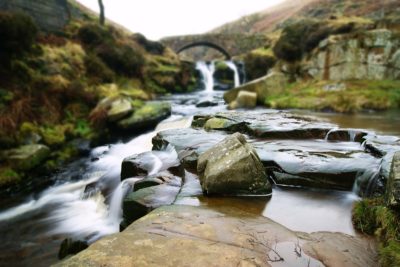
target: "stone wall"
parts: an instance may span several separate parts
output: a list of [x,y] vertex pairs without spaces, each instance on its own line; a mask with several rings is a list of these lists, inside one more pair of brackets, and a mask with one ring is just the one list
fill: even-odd
[[[259,34],[197,34],[199,35],[194,35],[174,36],[161,39],[161,42],[165,45],[171,48],[175,51],[177,51],[188,44],[202,42],[207,42],[212,43],[219,46],[225,50],[232,56],[243,54],[257,48],[262,47],[270,43],[270,41],[265,35]],[[206,56],[200,53],[199,58]]]
[[310,76],[319,80],[338,80],[361,79],[381,80],[386,79],[400,79],[400,37],[399,33],[384,29],[379,29],[356,34],[340,35],[332,36],[321,42],[317,48],[302,62],[302,69]]
[[55,32],[62,31],[63,27],[68,23],[70,17],[69,12],[68,0],[4,0],[0,0],[0,9],[10,11],[18,11],[26,13],[32,17],[38,26],[41,30],[51,32]]

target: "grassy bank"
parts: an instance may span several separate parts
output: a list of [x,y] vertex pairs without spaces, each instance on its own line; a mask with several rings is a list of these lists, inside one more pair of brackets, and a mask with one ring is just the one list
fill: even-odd
[[365,234],[370,235],[374,235],[377,239],[379,243],[379,251],[380,263],[383,267],[396,266],[400,266],[400,227],[399,222],[400,216],[399,212],[385,206],[382,198],[376,199],[365,199],[356,203],[353,210],[353,222],[356,229]]
[[282,109],[290,109],[290,108],[340,112],[345,113],[351,113],[368,110],[383,110],[400,107],[400,81],[386,80],[381,81],[373,80],[356,80],[352,81],[345,81],[341,82],[323,81],[297,82],[289,85],[283,91],[268,96],[265,100],[265,105],[268,107]]

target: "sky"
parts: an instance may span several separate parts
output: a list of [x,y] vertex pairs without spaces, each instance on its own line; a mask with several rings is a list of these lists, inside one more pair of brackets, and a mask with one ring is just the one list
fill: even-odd
[[[261,11],[269,7],[283,2],[283,0],[178,0],[144,0],[140,1],[124,0],[103,0],[106,17],[124,26],[134,32],[139,32],[145,35],[148,39],[156,40],[167,36],[203,33],[213,29],[225,23],[239,18],[245,15]],[[98,0],[77,0],[93,10],[98,12]]]

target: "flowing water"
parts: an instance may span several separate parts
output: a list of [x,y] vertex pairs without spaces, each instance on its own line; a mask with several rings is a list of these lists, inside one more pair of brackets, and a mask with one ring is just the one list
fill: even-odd
[[[198,62],[197,67],[202,73],[206,91],[189,94],[175,95],[164,99],[172,102],[173,115],[159,124],[154,131],[137,136],[125,143],[121,142],[94,148],[90,156],[79,160],[79,164],[73,163],[62,172],[54,175],[57,183],[38,194],[32,194],[21,201],[16,199],[13,207],[0,211],[0,234],[1,238],[0,249],[0,266],[47,266],[57,261],[57,253],[62,240],[68,237],[92,242],[103,236],[119,231],[119,224],[121,220],[121,203],[125,194],[140,177],[135,177],[120,183],[121,162],[125,157],[152,150],[151,139],[159,131],[168,129],[189,127],[193,114],[210,113],[226,110],[222,97],[222,92],[213,92],[213,63]],[[309,232],[318,231],[335,231],[355,235],[351,222],[351,206],[358,197],[351,191],[330,191],[296,188],[274,187],[272,198],[247,199],[239,198],[207,198],[202,196],[200,187],[195,175],[188,173],[184,186],[176,204],[203,205],[218,209],[225,205],[240,208],[250,212],[268,217],[294,230]],[[384,133],[400,135],[400,128],[393,124],[393,117],[379,117],[378,123],[372,123],[368,118],[379,116],[375,114],[364,117],[351,117],[347,115],[339,115],[313,114],[337,123],[341,127],[354,127],[372,129]],[[177,153],[173,147],[168,147],[163,151],[154,151],[149,154],[148,169],[150,173],[156,173],[177,163]],[[195,104],[203,99],[207,99],[219,104],[211,107],[198,108]],[[72,179],[76,172],[80,173],[79,179]],[[348,142],[352,146],[361,146],[357,143]],[[270,146],[279,146],[279,143],[270,143]],[[302,147],[311,146],[303,142]]]
[[240,85],[240,81],[239,72],[237,68],[237,67],[233,61],[226,61],[227,66],[234,72],[234,87],[238,87]]

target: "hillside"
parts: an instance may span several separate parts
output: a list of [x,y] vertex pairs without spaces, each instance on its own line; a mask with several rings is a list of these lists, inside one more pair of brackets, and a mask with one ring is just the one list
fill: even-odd
[[156,95],[187,90],[194,87],[194,66],[181,62],[174,52],[160,43],[147,40],[142,34],[135,34],[114,23],[107,21],[105,25],[99,25],[98,16],[73,0],[47,1],[22,1],[1,0],[0,5],[0,104],[0,189],[17,184],[27,178],[29,174],[41,173],[54,170],[79,154],[79,148],[76,143],[100,143],[135,126],[136,132],[147,126],[146,120],[153,120],[169,107],[163,106],[147,105],[145,101],[153,99]]
[[281,28],[291,21],[300,19],[305,17],[319,19],[327,19],[331,17],[343,18],[344,17],[362,17],[374,20],[378,20],[383,17],[397,21],[399,16],[400,2],[396,0],[378,1],[370,0],[360,1],[338,0],[297,0],[295,1],[285,1],[284,3],[257,13],[245,16],[237,20],[223,25],[211,31],[214,33],[235,33],[245,31],[251,33],[268,33]]

